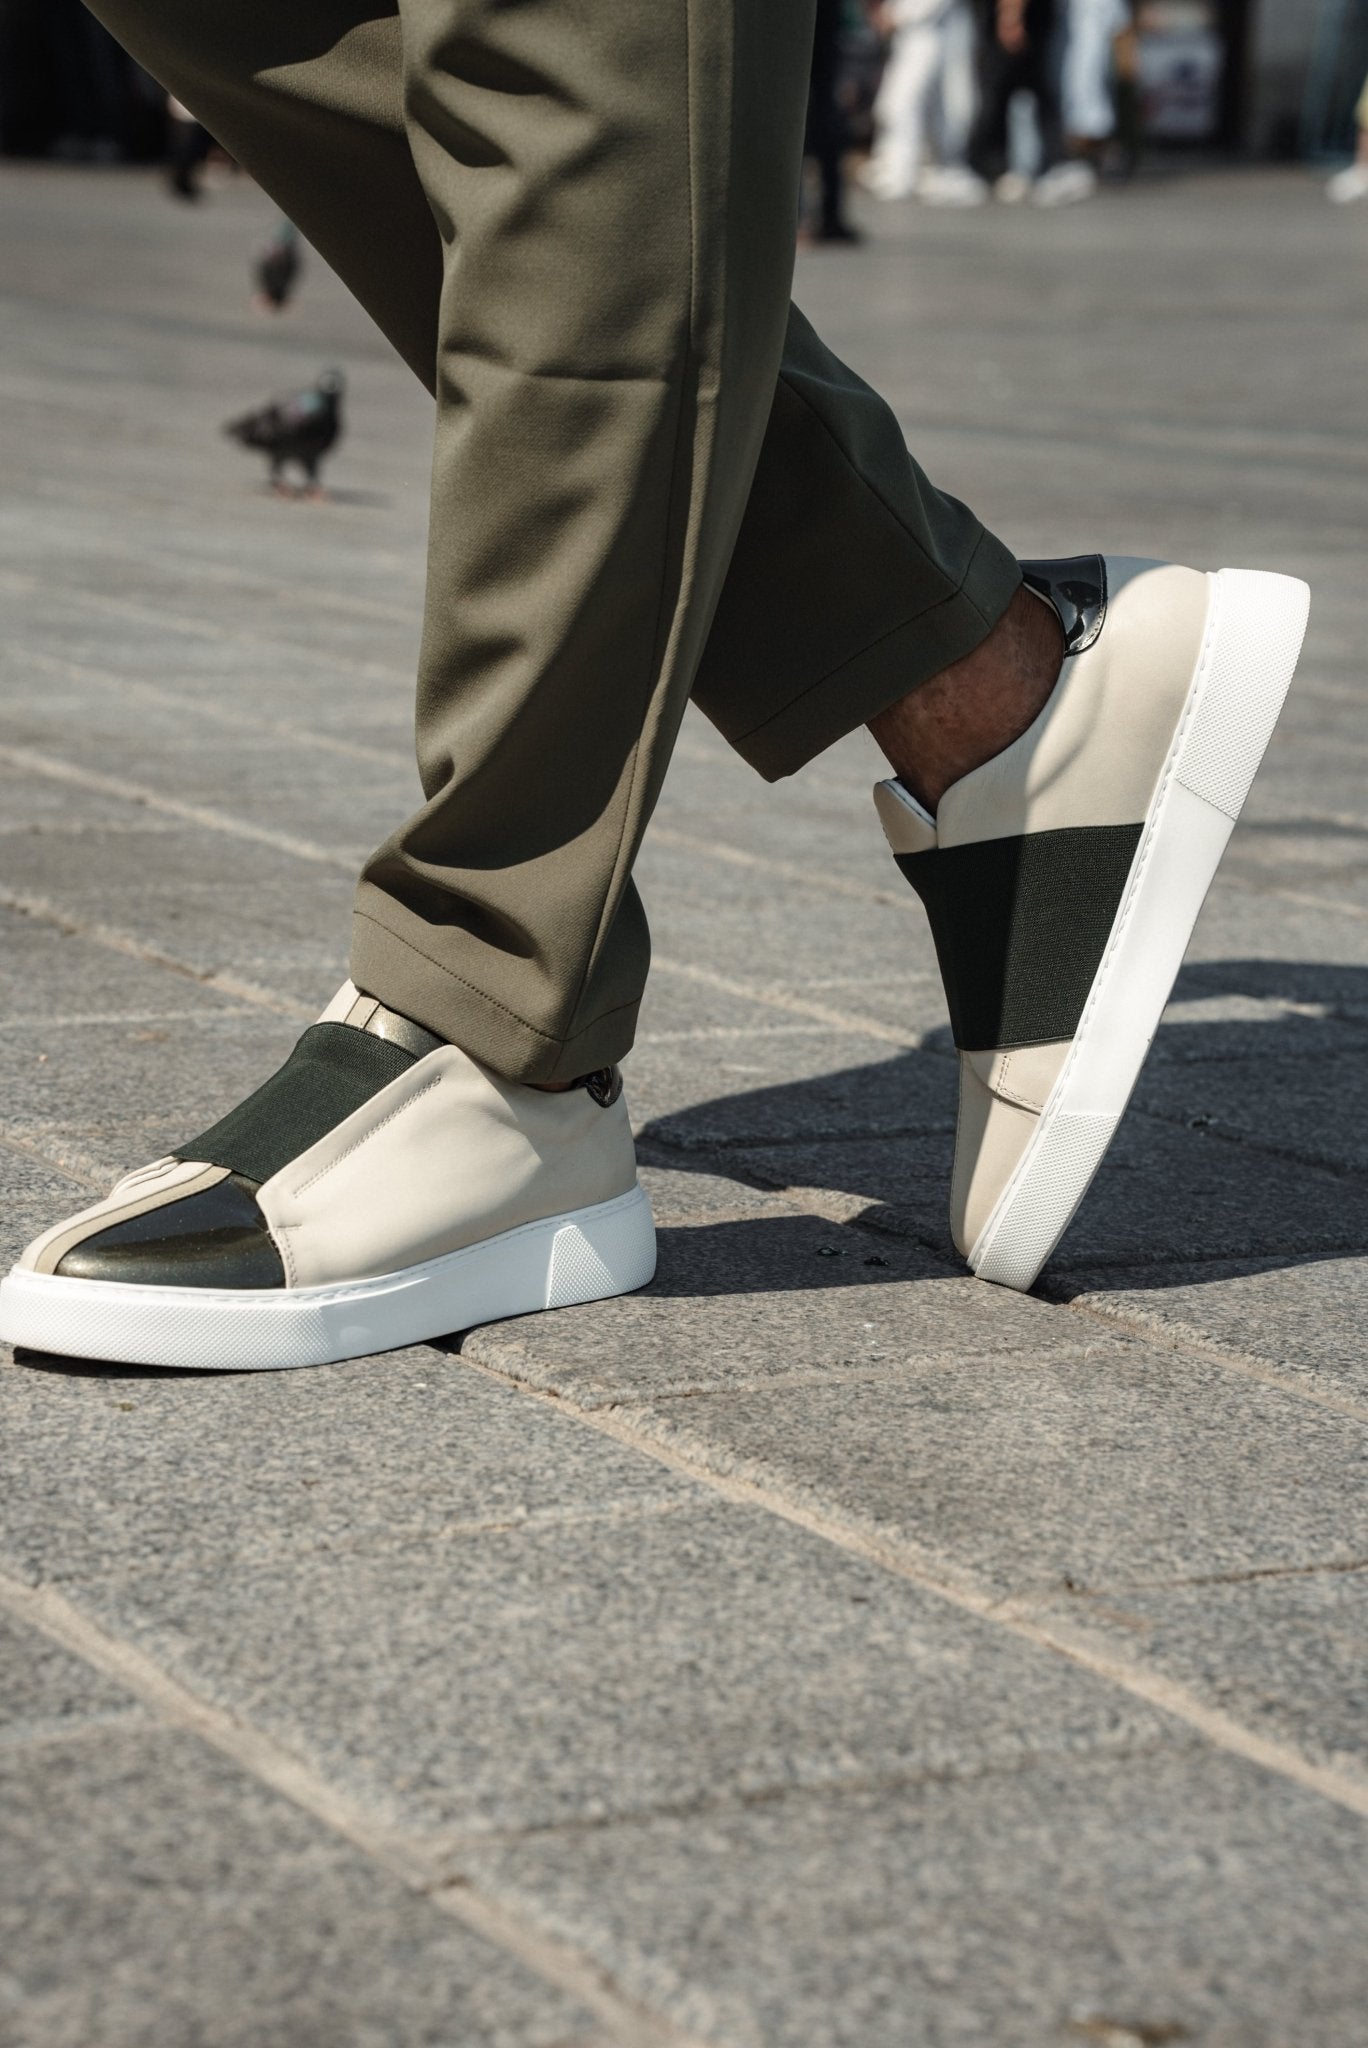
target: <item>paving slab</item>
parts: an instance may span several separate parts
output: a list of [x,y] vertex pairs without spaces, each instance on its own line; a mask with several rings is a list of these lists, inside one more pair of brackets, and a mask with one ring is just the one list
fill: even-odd
[[90,1184],[89,1180],[54,1166],[45,1159],[6,1143],[0,1134],[0,1172],[3,1176],[5,1199],[0,1205],[0,1272],[7,1271],[9,1263],[34,1236],[65,1215],[90,1204],[103,1189]]
[[[111,930],[145,947],[168,954],[201,974],[224,972],[321,1008],[345,973],[354,880],[341,866],[293,857],[272,846],[155,819],[147,830],[134,828],[138,813],[132,805],[111,824],[76,834],[10,834],[3,838],[5,894],[52,906],[58,917]],[[22,786],[0,772],[0,805],[22,800]]]
[[1229,1757],[1166,1749],[1055,1766],[1047,1763],[847,1796],[805,1795],[709,1816],[706,1827],[671,1817],[464,1851],[458,1864],[509,1900],[531,1900],[612,1967],[619,1980],[708,2037],[750,2048],[1074,2048],[1191,2042],[1212,2048],[1342,2048],[1359,2037],[1368,1979],[1361,1929],[1368,1898],[1365,1822]]
[[[838,349],[888,393],[924,463],[1024,554],[1110,547],[1310,574],[1318,590],[1302,682],[1201,927],[1126,1138],[1041,1297],[1023,1301],[966,1280],[943,1240],[954,1074],[926,922],[889,865],[868,797],[882,763],[860,733],[772,792],[691,712],[641,869],[660,957],[628,1086],[663,1226],[659,1281],[643,1296],[312,1375],[216,1380],[34,1363],[6,1369],[8,1568],[61,1589],[244,1725],[256,1718],[358,1810],[429,1831],[456,1882],[472,1875],[715,2048],[1014,2048],[1191,2040],[1224,2048],[1345,2048],[1364,2006],[1362,1825],[1000,1626],[917,1589],[898,1564],[986,1598],[1003,1591],[1132,1668],[1140,1691],[1178,1685],[1352,1786],[1361,1763],[1362,1154],[1352,1123],[1368,999],[1365,881],[1360,227],[1299,174],[1148,179],[1068,215],[865,207],[866,243],[801,256],[797,295]],[[175,1143],[270,1071],[297,1028],[199,987],[215,971],[320,1007],[344,972],[353,856],[405,808],[432,406],[318,262],[287,321],[247,310],[246,262],[273,215],[244,181],[180,210],[145,176],[5,171],[2,399],[13,450],[0,496],[0,742],[123,779],[123,796],[21,769],[0,785],[0,887],[185,961],[180,976],[43,926],[0,929],[3,1234],[16,1245],[100,1180]],[[18,1904],[41,1931],[1,1950],[0,2034],[22,1957],[23,2048],[408,2048],[600,2048],[599,2030],[228,1767],[136,1722],[77,1670],[15,1645],[15,1727],[47,1815]],[[277,502],[218,421],[335,363],[348,372],[349,423],[327,506]],[[136,785],[237,818],[218,832],[136,800]]]
[[[1368,967],[1334,950],[1321,958],[1252,953],[1247,957],[1219,957],[1208,949],[1196,949],[1185,962],[1174,990],[1175,1003],[1253,1004],[1243,1020],[1252,1023],[1262,1008],[1264,1024],[1275,1027],[1277,1035],[1260,1034],[1265,1047],[1287,1045],[1290,1055],[1319,1044],[1322,1050],[1339,1050],[1341,1042],[1332,1028],[1344,1019],[1361,1028],[1363,1011],[1368,1007]],[[1246,1056],[1259,1052],[1259,1044],[1250,1039],[1214,1041],[1220,1049]],[[1198,1051],[1199,1037],[1166,1029],[1163,1036],[1180,1050]],[[1288,907],[1273,900],[1267,908],[1275,920],[1289,916]],[[1217,1014],[1222,1024],[1240,1020],[1239,1009]]]
[[[731,997],[719,1013],[738,1016],[736,1028],[720,1024],[717,1037],[660,1035],[641,1044],[626,1067],[626,1087],[637,1132],[645,1143],[682,1161],[690,1154],[705,1172],[728,1152],[750,1142],[864,1132],[954,1129],[955,1078],[950,1062],[928,1055],[904,1054],[881,1040],[812,1023],[780,1006],[730,1009]],[[680,978],[681,992],[695,985]]]
[[447,1569],[455,1545],[487,1532],[544,1525],[573,1548],[581,1520],[667,1511],[695,1499],[695,1489],[647,1459],[561,1421],[427,1347],[300,1373],[202,1375],[81,1365],[23,1352],[24,1364],[0,1367],[12,1477],[0,1514],[0,1549],[8,1568],[32,1583],[80,1581],[95,1575],[125,1578],[132,1587],[176,1562],[210,1575],[227,1560],[343,1554],[416,1542],[435,1543]]
[[[112,1727],[127,1728],[151,1726],[146,1708],[119,1685],[34,1630],[18,1624],[7,1615],[0,1615],[0,1756],[23,1745],[101,1732]],[[3,1993],[0,1989],[0,2016],[4,2012]]]
[[[956,1113],[956,1071],[952,1059],[932,1051],[904,1051],[850,1034],[830,1032],[772,1039],[760,1029],[749,1043],[744,1037],[715,1046],[657,1042],[635,1061],[630,1080],[634,1089],[640,1080],[645,1112],[637,1125],[643,1141],[682,1159],[694,1154],[750,1153],[777,1140],[797,1153],[826,1138],[858,1143],[888,1134],[953,1133]],[[677,1108],[664,1107],[672,1082],[676,1090],[690,1089]]]
[[40,1743],[12,1752],[0,1745],[7,1852],[0,1880],[0,2025],[8,2048],[303,2048],[608,2048],[608,2037],[589,2014],[465,1930],[363,1855],[188,1736],[103,1728],[97,1741]]
[[680,1170],[668,1165],[652,1163],[655,1156],[649,1148],[642,1148],[637,1177],[648,1192],[658,1230],[760,1219],[786,1219],[804,1213],[772,1192],[719,1175]]
[[1368,1559],[1347,1568],[1245,1577],[1173,1587],[1114,1587],[1099,1595],[1076,1595],[1033,1607],[1032,1616],[1090,1638],[1110,1653],[1143,1660],[1213,1708],[1319,1762],[1347,1770],[1368,1793]]
[[[1333,1051],[1314,1044],[1315,1033],[1298,1034],[1312,1040],[1293,1058],[1282,1056],[1205,1058],[1198,1064],[1151,1066],[1142,1076],[1134,1099],[1143,1110],[1223,1139],[1240,1137],[1287,1160],[1329,1167],[1355,1176],[1344,1184],[1345,1217],[1359,1233],[1359,1243],[1368,1242],[1362,1199],[1363,1176],[1368,1170],[1368,1042]],[[1278,1041],[1284,1037],[1280,1028],[1271,1034]]]
[[187,1020],[148,1019],[113,1023],[61,1023],[0,1037],[0,1071],[5,1075],[0,1127],[56,1164],[107,1186],[137,1167],[167,1155],[207,1129],[283,1064],[302,1027],[261,1010],[239,1011],[225,1007]]
[[[1368,1544],[1368,1421],[1329,1410],[1199,1357],[1133,1346],[1061,1348],[1059,1339],[1038,1351],[975,1357],[958,1350],[872,1378],[852,1373],[838,1383],[658,1396],[632,1410],[633,1427],[710,1473],[747,1480],[798,1510],[818,1511],[865,1535],[894,1538],[941,1577],[1007,1596],[1063,1586],[1094,1588],[1200,1575],[1358,1562]],[[525,1344],[550,1379],[556,1344],[549,1333]],[[478,1355],[497,1358],[497,1337],[470,1339]]]
[[47,921],[0,907],[0,1060],[21,1060],[35,1048],[42,1052],[44,1032],[54,1038],[78,1020],[115,1027],[160,1024],[193,1027],[198,1020],[215,1020],[246,1007],[200,984],[191,977],[115,952]]
[[[39,587],[25,593],[23,636],[8,644],[5,660],[20,665],[32,644],[98,625],[118,636],[131,627],[143,647],[144,671],[159,644],[214,643],[228,661],[236,650],[277,648],[316,674],[330,663],[345,676],[367,674],[372,680],[410,686],[422,579],[411,572],[400,588],[408,606],[395,602],[395,579],[366,578],[325,608],[311,607],[304,589],[281,575],[280,552],[287,545],[292,572],[333,571],[338,547],[347,545],[336,506],[303,509],[307,532],[299,531],[299,508],[267,499],[255,516],[256,548],[233,545],[216,558],[182,557],[185,540],[159,554],[156,522],[139,523],[135,533],[119,532],[93,507],[33,504],[26,519],[6,518],[5,579],[33,578]],[[53,551],[64,545],[64,573],[79,594],[63,606],[49,579]],[[260,543],[273,532],[278,545],[272,565]]]
[[1292,1379],[1303,1378],[1312,1392],[1321,1386],[1349,1399],[1368,1400],[1368,1350],[1363,1337],[1368,1314],[1368,1257],[1354,1255],[1292,1262],[1281,1259],[1241,1263],[1173,1264],[1138,1276],[1132,1268],[1061,1276],[1061,1289],[1107,1315],[1119,1317],[1178,1341],[1210,1342],[1273,1364]]
[[770,1796],[790,1786],[861,1782],[1048,1753],[1184,1738],[1153,1707],[878,1568],[762,1513],[704,1498],[616,1505],[616,1512],[495,1522],[429,1540],[361,1535],[339,1547],[247,1544],[231,1575],[203,1544],[179,1548],[153,1527],[140,1567],[66,1569],[60,1532],[51,1540],[48,1567],[84,1609],[218,1708],[263,1730],[379,1820],[439,1839],[580,1825],[642,1810],[699,1809]]
[[[94,689],[84,672],[66,677],[47,669],[39,704],[24,718],[18,743],[52,761],[156,793],[174,803],[203,806],[252,828],[271,830],[333,850],[358,869],[373,845],[423,801],[410,748],[372,749],[361,772],[339,782],[337,752],[314,746],[304,725],[288,740],[277,727],[288,708],[278,693],[261,726],[240,712],[233,727],[197,714],[194,704],[130,704],[119,691]],[[156,753],[149,753],[147,727],[155,722]]]
[[1363,970],[1368,964],[1368,921],[1355,903],[1340,900],[1335,889],[1302,887],[1289,875],[1273,886],[1265,877],[1254,887],[1237,875],[1219,873],[1194,932],[1188,954],[1188,963],[1260,962],[1289,983],[1325,977],[1327,963],[1359,971],[1353,979],[1361,992]]
[[[80,682],[95,704],[112,695],[125,703],[129,729],[152,730],[168,696],[182,698],[187,715],[200,715],[219,728],[248,730],[256,722],[292,721],[299,729],[391,748],[412,747],[412,660],[405,648],[382,663],[321,656],[316,645],[296,645],[271,618],[229,635],[194,611],[200,581],[197,561],[183,571],[179,611],[138,609],[133,617],[107,603],[79,602],[34,588],[35,577],[7,586],[0,571],[0,593],[22,596],[22,625],[0,660],[0,669],[16,692],[36,677]],[[31,711],[13,732],[36,742],[39,723]],[[136,564],[125,573],[136,578]]]
[[[682,862],[674,850],[647,842],[637,872],[661,953],[707,963],[712,971],[753,984],[770,985],[804,995],[811,983],[836,977],[856,985],[877,980],[881,970],[931,969],[935,957],[924,919],[912,916],[903,901],[873,895],[864,904],[823,888],[815,863],[810,887],[794,880],[781,892],[769,879],[719,861],[706,864],[706,888],[702,888],[693,862]],[[879,829],[860,818],[859,828],[867,833]]]

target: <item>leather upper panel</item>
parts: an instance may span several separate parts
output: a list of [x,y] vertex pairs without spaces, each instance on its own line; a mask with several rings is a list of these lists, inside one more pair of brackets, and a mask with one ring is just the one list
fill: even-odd
[[252,1289],[284,1287],[284,1268],[249,1183],[229,1174],[194,1193],[147,1208],[79,1239],[61,1258],[54,1269],[61,1277],[144,1285]]
[[555,1094],[507,1082],[454,1046],[445,1045],[408,1069],[275,1175],[259,1190],[259,1203],[286,1262],[289,1284],[301,1287],[392,1272],[532,1221],[618,1197],[636,1185],[635,1154],[624,1097],[603,1108],[583,1087]]
[[1055,560],[1021,561],[1024,582],[1054,606],[1064,632],[1066,655],[1077,655],[1092,646],[1099,637],[1105,621],[1108,597],[1107,561],[1100,554]]
[[1202,653],[1211,601],[1211,579],[1191,569],[1112,557],[1107,564],[1110,585],[1105,628],[1090,647],[1066,660],[1057,686],[1039,717],[1017,741],[951,787],[940,803],[936,823],[938,844],[945,846],[1053,829],[1137,823],[1145,818],[1170,750]]

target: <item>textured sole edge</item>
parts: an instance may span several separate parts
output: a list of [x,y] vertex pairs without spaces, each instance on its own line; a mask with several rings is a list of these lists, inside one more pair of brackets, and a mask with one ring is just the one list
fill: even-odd
[[394,1273],[325,1287],[261,1290],[161,1288],[40,1274],[16,1266],[0,1285],[0,1337],[17,1347],[107,1362],[208,1371],[271,1370],[326,1364],[415,1344],[504,1318],[628,1293],[647,1284],[656,1269],[654,1225],[647,1192],[638,1183],[622,1197],[530,1223],[480,1243]]
[[1069,1054],[1028,1146],[969,1253],[970,1268],[981,1278],[1022,1291],[1031,1287],[1076,1212],[1120,1123],[1157,1029],[1206,896],[1274,729],[1296,669],[1309,611],[1310,591],[1303,581],[1270,573],[1224,569],[1214,574],[1207,628],[1193,683],[1147,818],[1112,933]]

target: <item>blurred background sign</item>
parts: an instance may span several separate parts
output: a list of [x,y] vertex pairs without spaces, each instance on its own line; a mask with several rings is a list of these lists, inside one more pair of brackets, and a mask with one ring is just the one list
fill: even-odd
[[1223,139],[1226,109],[1224,88],[1231,64],[1229,26],[1215,0],[1145,0],[1139,11],[1139,78],[1145,134],[1160,141],[1204,143]]

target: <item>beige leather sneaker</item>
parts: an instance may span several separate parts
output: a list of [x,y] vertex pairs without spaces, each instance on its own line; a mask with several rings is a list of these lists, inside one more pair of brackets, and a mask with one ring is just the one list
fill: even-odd
[[637,1180],[634,1148],[618,1071],[607,1068],[556,1094],[513,1083],[346,984],[273,1078],[220,1122],[172,1155],[123,1179],[106,1200],[39,1237],[0,1286],[0,1337],[17,1346],[103,1360],[209,1370],[262,1369],[321,1364],[416,1343],[496,1319],[628,1292],[647,1283],[655,1268],[654,1230],[648,1199]]
[[953,1238],[979,1276],[1022,1290],[1031,1286],[1074,1214],[1116,1130],[1157,1027],[1199,912],[1276,722],[1298,660],[1310,599],[1305,585],[1288,577],[1226,569],[1214,574],[1127,557],[1023,563],[1027,585],[1056,609],[1065,633],[1066,661],[1046,707],[1021,739],[946,791],[934,820],[895,779],[875,788],[876,806],[900,869],[923,899],[934,936],[960,1062],[960,1107],[951,1200]]

